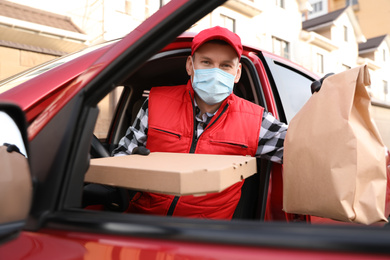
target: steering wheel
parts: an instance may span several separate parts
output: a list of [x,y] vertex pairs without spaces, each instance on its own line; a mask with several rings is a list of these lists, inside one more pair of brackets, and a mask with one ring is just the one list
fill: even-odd
[[110,153],[107,150],[102,144],[98,138],[93,134],[91,145],[90,153],[92,158],[99,158],[110,157]]
[[[93,183],[89,183],[84,186],[83,197],[83,207],[86,207],[90,205],[103,205],[106,210],[124,212],[128,207],[129,203],[128,192],[126,189],[107,185]],[[90,153],[92,158],[101,158],[110,157],[110,154],[97,137],[93,135],[91,143]]]

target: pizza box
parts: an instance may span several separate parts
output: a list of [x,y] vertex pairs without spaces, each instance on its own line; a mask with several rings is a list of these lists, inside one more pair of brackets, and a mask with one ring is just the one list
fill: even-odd
[[85,178],[85,182],[95,183],[122,187],[135,190],[177,195],[203,195],[211,193],[219,192],[238,182],[239,182],[257,172],[256,162],[256,158],[247,156],[196,154],[154,152],[147,156],[139,155],[134,155],[91,159],[89,169],[86,174]]

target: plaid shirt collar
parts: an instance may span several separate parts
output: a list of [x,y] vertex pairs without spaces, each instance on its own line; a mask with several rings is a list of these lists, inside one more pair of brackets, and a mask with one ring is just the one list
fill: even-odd
[[207,112],[202,115],[202,117],[200,117],[201,112],[199,108],[195,99],[194,100],[195,109],[196,119],[199,123],[200,122],[208,124],[213,116],[219,111],[217,109],[217,111],[213,113],[209,113]]
[[197,128],[196,134],[198,138],[202,133],[207,126],[211,120],[213,116],[217,113],[217,111],[214,113],[209,113],[207,112],[200,116],[201,112],[197,104],[195,99],[194,98],[195,112],[195,118],[197,122]]

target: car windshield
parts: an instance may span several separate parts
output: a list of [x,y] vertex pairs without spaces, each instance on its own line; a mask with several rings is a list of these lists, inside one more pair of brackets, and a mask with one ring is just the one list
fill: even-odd
[[50,61],[43,64],[10,77],[1,81],[0,82],[0,94],[6,92],[14,87],[19,85],[40,75],[49,71],[59,66],[77,58],[110,44],[116,41],[107,42],[91,46],[80,51],[58,58]]

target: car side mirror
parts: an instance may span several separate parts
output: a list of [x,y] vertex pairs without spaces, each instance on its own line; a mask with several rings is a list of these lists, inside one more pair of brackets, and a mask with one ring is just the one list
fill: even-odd
[[32,180],[28,157],[28,143],[26,129],[26,121],[23,111],[17,105],[0,102],[0,194],[0,242],[7,241],[20,231],[24,227],[30,208],[32,201]]

